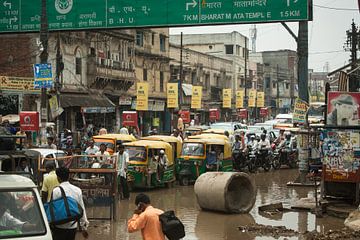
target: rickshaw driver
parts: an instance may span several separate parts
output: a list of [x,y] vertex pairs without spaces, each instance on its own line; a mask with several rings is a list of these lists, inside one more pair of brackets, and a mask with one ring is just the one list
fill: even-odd
[[164,150],[162,149],[161,149],[158,156],[155,156],[155,157],[157,164],[157,181],[160,183],[163,177],[164,172],[167,168],[168,164],[168,159],[166,155]]
[[[158,156],[154,155],[157,153],[152,152],[152,156],[153,157],[149,158],[149,162],[147,174],[147,184],[150,188],[151,184],[151,178],[153,174],[157,172],[158,164],[156,158]],[[152,151],[154,151],[153,149]]]
[[206,168],[209,170],[214,170],[216,168],[217,164],[217,155],[216,151],[212,149],[212,146],[209,146],[208,150],[206,151],[208,151],[206,155]]

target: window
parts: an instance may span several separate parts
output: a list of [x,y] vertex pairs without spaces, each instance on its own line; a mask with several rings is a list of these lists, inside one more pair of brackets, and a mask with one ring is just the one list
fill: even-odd
[[156,44],[155,43],[155,33],[152,33],[152,45]]
[[276,89],[276,82],[274,82],[272,84],[274,89],[275,87]]
[[143,44],[144,38],[144,33],[140,31],[136,31],[136,44],[137,46],[141,46],[142,48]]
[[166,50],[166,39],[164,35],[160,35],[160,51],[165,52]]
[[81,75],[82,73],[82,64],[81,53],[78,49],[76,52],[75,61],[75,71],[77,75]]
[[265,80],[265,88],[270,88],[270,77],[266,77]]
[[290,85],[289,83],[286,83],[286,89],[289,89]]
[[161,71],[160,74],[160,92],[164,92],[164,72]]
[[233,47],[233,45],[225,45],[225,53],[230,55],[231,54],[232,55],[234,50]]
[[143,69],[143,80],[146,81],[147,81],[147,69]]
[[241,47],[238,45],[236,45],[236,55],[240,56],[240,51]]

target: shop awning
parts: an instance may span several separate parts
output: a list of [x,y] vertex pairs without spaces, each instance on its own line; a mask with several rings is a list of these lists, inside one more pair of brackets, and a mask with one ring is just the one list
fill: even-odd
[[115,106],[106,96],[97,94],[78,94],[70,93],[72,94],[62,93],[60,96],[60,103],[61,107],[65,108],[70,107],[113,107]]

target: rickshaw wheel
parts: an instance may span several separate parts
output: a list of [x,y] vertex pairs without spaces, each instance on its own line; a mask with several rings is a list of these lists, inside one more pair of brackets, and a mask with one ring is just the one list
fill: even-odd
[[185,176],[184,177],[180,177],[179,182],[181,186],[188,186],[190,182],[190,181],[189,177]]

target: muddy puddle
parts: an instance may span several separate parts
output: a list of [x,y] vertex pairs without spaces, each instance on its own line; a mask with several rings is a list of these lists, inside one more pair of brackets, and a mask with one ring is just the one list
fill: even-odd
[[[257,193],[257,199],[254,207],[249,214],[233,215],[201,211],[197,204],[195,195],[192,186],[186,187],[177,186],[171,189],[165,189],[155,190],[147,192],[151,198],[153,206],[166,210],[175,210],[178,216],[183,222],[186,228],[186,239],[193,240],[233,240],[237,239],[246,240],[254,239],[258,240],[277,239],[318,239],[316,238],[306,238],[303,233],[315,231],[322,233],[332,230],[340,231],[344,227],[343,220],[327,216],[320,218],[316,218],[313,214],[306,212],[283,212],[271,215],[259,213],[258,208],[261,205],[279,202],[283,203],[284,208],[290,208],[292,202],[300,198],[309,196],[313,196],[315,190],[311,187],[287,187],[286,183],[294,180],[297,176],[297,170],[292,170],[282,169],[277,171],[271,171],[267,173],[258,173],[252,175],[255,179],[258,188]],[[127,233],[127,219],[130,217],[135,206],[133,202],[136,193],[132,193],[129,201],[122,201],[118,204],[118,222],[100,221],[102,220],[92,221],[89,229],[90,239],[103,240],[117,239],[130,240],[142,239],[140,233],[132,234]],[[251,226],[256,226],[256,224],[279,227],[283,226],[290,231],[282,234],[280,229],[276,236],[270,232],[277,231],[276,228],[267,232],[246,229],[238,227]],[[93,214],[104,214],[104,209],[91,210]],[[289,232],[295,232],[295,235]]]

